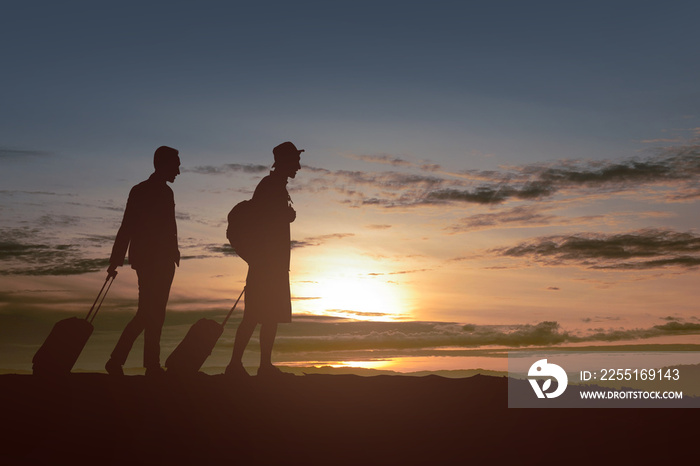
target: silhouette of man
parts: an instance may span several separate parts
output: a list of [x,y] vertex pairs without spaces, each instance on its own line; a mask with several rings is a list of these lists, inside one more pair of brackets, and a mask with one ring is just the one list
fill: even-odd
[[123,375],[122,367],[137,337],[144,331],[144,365],[147,375],[159,375],[165,373],[160,364],[160,340],[171,284],[174,276],[175,266],[179,266],[180,254],[178,247],[173,191],[165,182],[173,183],[179,173],[180,162],[178,150],[163,145],[155,151],[154,160],[155,172],[145,181],[138,184],[131,189],[122,221],[113,246],[107,276],[117,276],[116,268],[123,265],[128,247],[130,265],[137,272],[139,293],[137,313],[124,329],[105,367],[109,375]]
[[278,324],[291,322],[291,305],[289,281],[290,251],[290,224],[297,217],[286,187],[289,177],[293,179],[300,168],[300,155],[303,150],[298,150],[292,142],[284,142],[273,149],[274,160],[273,169],[270,174],[261,180],[255,190],[252,201],[255,205],[258,232],[254,252],[248,259],[249,268],[246,282],[244,315],[236,333],[231,361],[226,369],[225,374],[232,377],[244,377],[248,375],[242,363],[243,353],[257,325],[261,323],[260,336],[260,363],[258,376],[276,376],[285,374],[272,364],[271,355]]

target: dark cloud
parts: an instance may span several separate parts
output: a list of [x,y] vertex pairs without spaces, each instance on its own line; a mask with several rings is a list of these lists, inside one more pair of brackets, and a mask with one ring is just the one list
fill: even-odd
[[470,203],[485,204],[499,204],[510,198],[514,198],[522,200],[535,200],[551,196],[557,189],[551,184],[540,182],[528,182],[519,187],[507,186],[486,186],[478,187],[473,190],[467,190],[447,189],[430,192],[425,199],[426,202],[437,201],[458,201]]
[[105,258],[96,259],[84,257],[81,244],[52,244],[48,241],[43,242],[37,229],[24,228],[0,229],[0,258],[3,262],[3,266],[0,270],[0,275],[29,275],[33,276],[50,275],[73,275],[93,272],[106,269],[109,261]]
[[700,324],[687,322],[669,322],[662,325],[656,325],[650,328],[646,329],[616,330],[598,331],[586,337],[573,338],[569,341],[576,342],[593,342],[597,341],[610,342],[629,340],[644,339],[667,336],[691,335],[700,334]]
[[40,217],[37,222],[40,227],[44,228],[59,227],[74,226],[79,224],[81,219],[75,216],[63,215],[48,214]]
[[218,244],[214,244],[206,245],[205,248],[208,251],[215,253],[215,255],[223,255],[238,256],[229,243],[220,243]]
[[218,175],[234,173],[240,173],[253,174],[264,173],[270,170],[270,166],[249,164],[224,164],[226,165],[214,166],[209,165],[207,166],[198,166],[190,168],[185,168],[181,170],[184,172],[208,175]]
[[490,213],[475,214],[464,218],[446,229],[455,233],[470,232],[487,229],[497,228],[526,228],[558,225],[587,224],[594,221],[599,221],[605,217],[601,215],[573,217],[560,216],[547,213],[553,209],[542,205],[531,204],[517,206],[510,208],[503,208]]
[[341,239],[354,236],[354,234],[350,233],[337,233],[333,234],[330,234],[304,238],[305,239],[297,241],[292,239],[291,245],[292,249],[304,247],[319,246],[330,240],[337,239]]
[[116,234],[108,235],[104,235],[90,234],[88,235],[82,235],[81,240],[92,243],[102,246],[107,245],[111,247],[116,237]]
[[59,193],[47,191],[33,191],[11,190],[0,190],[0,194],[11,196],[18,195],[34,195],[57,196],[73,196],[73,194],[65,193]]
[[595,322],[600,322],[617,321],[621,320],[619,316],[593,316],[595,317],[590,317],[582,318],[581,321],[586,323]]
[[492,213],[480,214],[476,214],[463,219],[457,224],[450,227],[449,229],[456,232],[467,231],[473,231],[497,226],[501,227],[514,226],[518,227],[523,226],[535,226],[548,225],[561,219],[556,216],[544,213],[545,211],[535,206],[518,206],[513,208]]
[[671,182],[697,180],[700,175],[700,145],[671,147],[651,157],[644,159],[632,159],[620,162],[602,161],[564,161],[548,165],[534,165],[515,167],[506,172],[485,172],[469,171],[465,172],[468,176],[490,183],[470,190],[452,189],[437,190],[428,194],[426,201],[457,201],[482,204],[499,204],[509,199],[534,200],[550,197],[560,191],[579,188],[590,188],[611,191],[627,189],[640,186]]
[[49,249],[49,247],[44,245],[26,244],[17,243],[9,241],[2,241],[0,244],[0,259],[4,260],[20,258],[20,259],[37,253],[41,253]]
[[385,313],[377,312],[365,312],[348,310],[336,309],[330,309],[326,311],[336,314],[340,314],[350,319],[361,318],[387,318],[394,317],[394,314]]
[[529,259],[547,265],[574,265],[597,269],[646,269],[666,267],[695,267],[700,265],[700,236],[690,232],[684,233],[667,230],[647,229],[628,233],[616,234],[584,233],[573,235],[540,237],[513,247],[496,249],[490,251],[503,256]]
[[31,276],[54,275],[74,275],[94,272],[107,269],[109,263],[107,258],[96,259],[82,258],[77,246],[71,245],[61,245],[53,247],[40,245],[10,243],[2,242],[0,246],[0,258],[4,260],[14,260],[14,262],[6,262],[0,270],[0,275],[26,275]]
[[424,170],[419,173],[406,173],[394,171],[374,172],[341,170],[333,171],[311,167],[304,167],[302,172],[307,173],[306,178],[302,176],[300,180],[304,184],[295,183],[295,189],[311,192],[333,190],[343,195],[345,199],[341,202],[355,207],[363,205],[377,205],[390,207],[422,203],[426,193],[439,188],[447,181],[439,176],[425,175]]
[[583,335],[563,330],[557,321],[545,321],[535,324],[505,325],[483,325],[436,322],[382,322],[325,320],[316,318],[281,332],[276,343],[276,350],[283,352],[369,351],[393,350],[402,352],[429,350],[435,348],[473,348],[491,346],[500,346],[510,348],[552,346],[568,343],[588,343],[639,340],[664,336],[691,335],[700,334],[700,323],[673,321],[643,329],[592,329]]
[[472,334],[493,342],[492,344],[514,347],[525,346],[544,346],[564,343],[605,342],[645,339],[663,336],[700,334],[700,324],[683,322],[670,322],[645,329],[601,330],[582,336],[562,330],[557,322],[546,321],[535,325],[523,325],[515,328],[511,331],[505,332],[497,327],[485,326],[479,326],[465,331],[471,330]]
[[96,259],[91,259],[68,257],[61,255],[55,255],[53,264],[41,265],[30,267],[22,267],[0,272],[0,274],[7,275],[13,274],[20,275],[30,275],[34,276],[49,275],[59,276],[84,274],[106,270],[109,265],[108,258]]
[[[337,322],[332,326],[325,324],[326,332],[303,332],[313,334],[301,339],[297,337],[285,339],[284,335],[275,345],[281,351],[316,351],[381,350],[391,349],[398,350],[409,350],[442,347],[457,347],[470,348],[488,345],[498,345],[511,347],[552,345],[566,341],[569,336],[568,332],[562,332],[556,322],[544,322],[534,325],[496,326],[462,325],[451,323],[429,322]],[[324,326],[322,322],[315,326]]]
[[442,167],[438,164],[431,163],[427,162],[419,163],[412,162],[391,154],[366,154],[362,155],[352,155],[349,157],[366,162],[390,165],[396,167],[415,168],[425,172],[438,172],[442,170]]
[[412,163],[396,156],[388,154],[376,154],[372,155],[362,155],[352,156],[352,158],[363,161],[374,163],[386,164],[394,166],[405,166],[409,167],[414,165]]
[[30,157],[44,157],[52,155],[49,152],[36,150],[27,150],[4,148],[0,147],[0,159],[22,159]]
[[[214,254],[205,254],[183,255],[182,260],[195,259],[201,259],[215,257],[223,255],[226,256],[238,256],[229,243],[212,243],[214,244],[196,245],[191,246],[186,249],[203,250]],[[306,247],[319,246],[330,240],[337,239],[342,239],[348,237],[354,236],[354,234],[348,233],[338,233],[334,234],[330,234],[304,238],[303,240],[291,240],[291,249]]]
[[498,326],[481,326],[467,325],[462,328],[470,337],[473,341],[481,341],[487,345],[501,345],[510,347],[533,346],[545,346],[559,344],[567,341],[570,337],[569,333],[561,330],[558,322],[545,321],[534,325],[527,324],[505,329]]
[[335,177],[339,178],[342,182],[360,185],[369,185],[382,188],[405,188],[410,186],[419,185],[427,187],[433,187],[444,183],[444,179],[434,176],[395,172],[368,172],[340,170],[332,173]]
[[367,205],[389,207],[404,207],[450,203],[465,203],[485,205],[498,205],[510,200],[527,201],[541,200],[574,190],[584,190],[596,193],[612,193],[647,186],[672,186],[672,190],[664,193],[668,200],[681,201],[700,197],[700,144],[666,148],[649,157],[615,161],[567,160],[546,164],[536,164],[504,168],[498,171],[465,170],[459,173],[443,173],[438,166],[412,164],[400,158],[387,155],[357,156],[360,160],[382,163],[417,173],[406,173],[397,171],[373,172],[339,170],[333,171],[309,167],[304,168],[313,175],[323,175],[307,181],[305,188],[311,190],[333,189],[346,196],[344,202],[353,206]]

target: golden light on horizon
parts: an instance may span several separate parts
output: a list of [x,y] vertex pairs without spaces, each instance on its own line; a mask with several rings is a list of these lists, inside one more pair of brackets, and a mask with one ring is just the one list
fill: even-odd
[[393,366],[393,360],[389,359],[378,359],[374,360],[356,360],[340,361],[336,362],[319,364],[320,367],[325,366],[336,368],[350,368],[373,369],[386,369]]

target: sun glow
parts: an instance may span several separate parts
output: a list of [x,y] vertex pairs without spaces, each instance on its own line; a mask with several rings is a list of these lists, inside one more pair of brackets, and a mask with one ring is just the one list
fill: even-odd
[[384,277],[375,275],[343,272],[338,274],[328,273],[319,278],[295,283],[293,287],[294,295],[302,299],[294,305],[296,310],[317,315],[334,316],[359,320],[386,321],[401,320],[408,317],[404,288],[401,284],[389,281]]

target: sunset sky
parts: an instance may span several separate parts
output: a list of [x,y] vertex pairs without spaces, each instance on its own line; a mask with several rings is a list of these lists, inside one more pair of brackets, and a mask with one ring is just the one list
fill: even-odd
[[[272,163],[272,147],[288,139],[302,149],[302,170],[288,185],[298,216],[292,227],[291,282],[295,322],[281,328],[274,359],[281,364],[342,364],[398,370],[504,368],[503,350],[551,345],[700,344],[700,91],[700,4],[692,1],[646,2],[364,2],[27,2],[5,4],[0,22],[0,259],[0,371],[31,370],[31,357],[57,320],[86,313],[104,279],[108,258],[130,188],[152,174],[152,153],[160,144],[179,148],[183,171],[173,184],[183,260],[174,280],[163,337],[163,360],[199,317],[222,318],[244,285],[246,266],[225,243],[226,214],[234,204],[249,197]],[[136,308],[136,272],[123,266],[95,324],[95,331],[76,368],[101,371],[122,329]],[[229,358],[238,311],[207,366],[215,373]],[[127,365],[140,366],[140,349],[133,350]],[[256,365],[255,345],[245,361]]]

